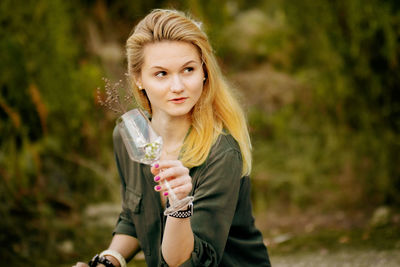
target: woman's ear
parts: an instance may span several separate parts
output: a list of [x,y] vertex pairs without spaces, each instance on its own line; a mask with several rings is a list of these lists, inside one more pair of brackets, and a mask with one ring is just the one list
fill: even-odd
[[141,78],[139,74],[135,74],[134,77],[134,81],[139,90],[143,90],[143,87]]
[[208,73],[206,65],[203,60],[202,65],[202,66],[204,74],[203,83],[204,83],[206,82],[208,77]]

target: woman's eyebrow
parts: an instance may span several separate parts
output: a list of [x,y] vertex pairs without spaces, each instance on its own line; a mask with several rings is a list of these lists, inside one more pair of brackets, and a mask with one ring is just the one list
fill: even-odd
[[151,66],[150,69],[166,69],[164,67],[160,66],[156,66],[158,65],[154,66]]
[[190,60],[181,66],[184,66],[182,67],[189,65],[193,63],[200,63],[198,61],[194,60]]
[[[188,61],[181,66],[184,67],[193,63],[198,64],[199,64],[201,63],[195,60],[190,60]],[[155,65],[156,66],[151,66],[150,69],[163,69],[161,70],[167,69],[166,67]]]

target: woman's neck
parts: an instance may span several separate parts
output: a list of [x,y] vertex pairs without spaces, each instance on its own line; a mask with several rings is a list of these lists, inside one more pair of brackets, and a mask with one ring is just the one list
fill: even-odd
[[153,128],[163,139],[163,149],[165,154],[173,154],[177,157],[184,140],[191,125],[191,122],[189,114],[187,116],[179,117],[175,117],[167,116],[160,114],[153,114],[151,123]]

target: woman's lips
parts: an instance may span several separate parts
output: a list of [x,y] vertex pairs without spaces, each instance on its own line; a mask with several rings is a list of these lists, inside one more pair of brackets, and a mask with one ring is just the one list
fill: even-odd
[[181,97],[179,98],[175,98],[170,100],[170,102],[172,102],[176,104],[184,103],[186,101],[187,97]]

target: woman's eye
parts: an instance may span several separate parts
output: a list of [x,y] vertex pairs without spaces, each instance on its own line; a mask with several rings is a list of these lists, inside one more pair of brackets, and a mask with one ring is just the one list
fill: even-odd
[[158,72],[154,75],[157,77],[163,77],[167,74],[166,73],[165,71],[162,71]]
[[187,73],[191,72],[195,69],[192,67],[188,67],[184,69],[184,72]]

